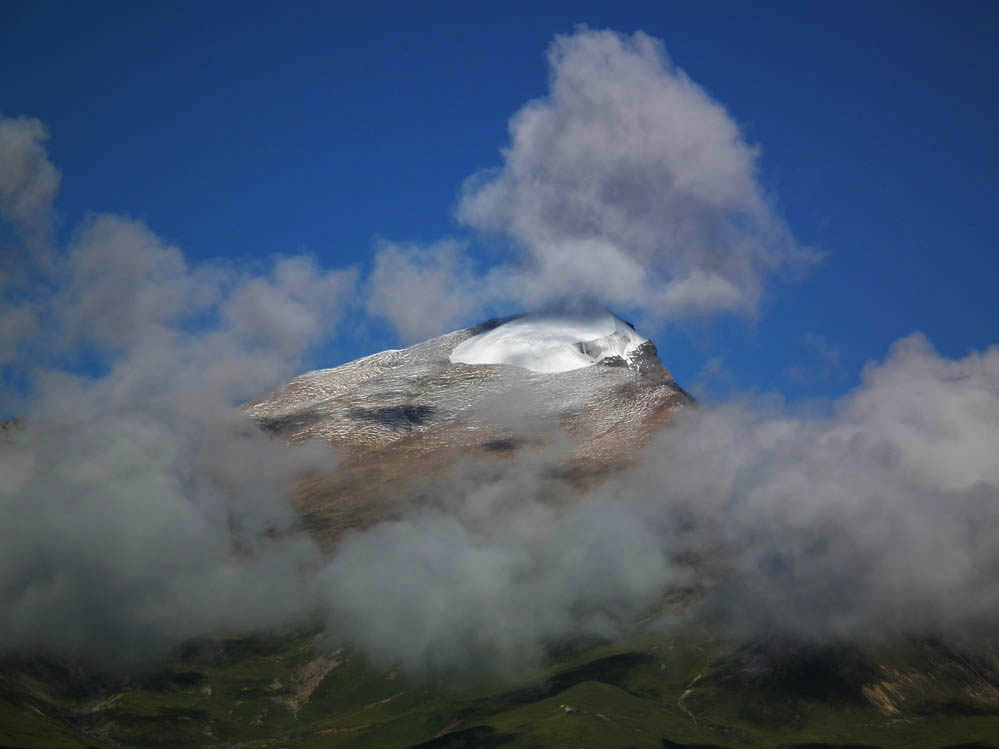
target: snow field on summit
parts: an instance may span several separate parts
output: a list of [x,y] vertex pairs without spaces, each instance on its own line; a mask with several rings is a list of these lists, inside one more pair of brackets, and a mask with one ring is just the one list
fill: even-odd
[[610,313],[601,312],[589,314],[535,314],[516,318],[493,329],[470,338],[455,347],[450,356],[451,363],[478,364],[505,364],[545,373],[567,372],[592,365],[607,357],[619,356],[627,360],[629,355],[647,340],[636,332],[631,326]]

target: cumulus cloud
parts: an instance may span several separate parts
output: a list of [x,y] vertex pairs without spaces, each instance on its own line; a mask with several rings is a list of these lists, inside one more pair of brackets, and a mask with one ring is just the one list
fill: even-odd
[[212,278],[201,269],[191,272],[181,251],[165,242],[140,223],[112,215],[99,215],[89,219],[77,230],[66,255],[61,288],[56,300],[61,325],[70,341],[85,341],[114,349],[126,349],[137,344],[153,330],[162,331],[197,314],[215,301],[217,279]]
[[35,308],[29,303],[14,303],[0,306],[0,369],[13,360],[22,344],[26,338],[37,332],[38,318]]
[[[165,335],[127,349],[107,376],[93,381],[49,371],[26,428],[9,432],[0,459],[5,480],[0,496],[0,595],[7,611],[0,636],[4,648],[43,644],[107,659],[146,658],[189,635],[275,626],[324,610],[330,637],[413,674],[488,670],[515,675],[542,660],[550,646],[581,638],[628,637],[657,611],[664,627],[682,617],[708,617],[740,635],[782,634],[825,641],[905,635],[964,636],[990,631],[999,615],[999,557],[994,544],[999,514],[999,347],[954,361],[941,356],[918,334],[897,342],[885,360],[867,366],[861,386],[832,405],[828,418],[802,417],[773,398],[688,409],[626,471],[583,493],[552,468],[572,447],[550,433],[554,446],[500,461],[468,457],[445,474],[414,485],[402,515],[346,536],[325,559],[300,532],[283,492],[302,471],[331,469],[328,447],[288,448],[263,435],[227,404],[235,390],[275,371],[231,339],[220,348],[217,330],[205,336]],[[704,598],[683,613],[661,611],[665,592],[704,584]],[[219,357],[228,377],[205,375]]]
[[468,322],[470,316],[481,312],[497,295],[496,287],[476,274],[465,252],[465,246],[453,240],[445,240],[430,246],[402,245],[383,241],[377,246],[373,270],[368,280],[367,311],[370,315],[387,320],[406,343],[434,337]]
[[0,218],[20,234],[31,250],[35,250],[38,243],[47,240],[53,225],[52,206],[60,181],[60,174],[48,158],[44,143],[49,137],[46,127],[38,120],[30,117],[5,117],[0,114]]
[[549,645],[578,637],[621,637],[637,631],[640,620],[660,609],[664,593],[677,586],[705,585],[699,605],[662,615],[656,624],[668,627],[680,617],[705,617],[741,636],[781,635],[820,641],[863,641],[898,635],[956,637],[992,632],[999,616],[999,554],[994,543],[999,518],[999,347],[954,361],[936,354],[920,334],[898,341],[885,361],[868,365],[862,386],[835,403],[832,418],[802,417],[772,398],[689,409],[652,444],[634,467],[582,495],[543,469],[553,456],[526,456],[498,467],[463,464],[433,487],[431,506],[414,504],[409,515],[348,538],[322,573],[322,588],[330,598],[330,629],[373,655],[417,670],[462,667],[508,669],[537,661]]
[[643,310],[654,318],[731,311],[754,312],[767,277],[778,270],[812,263],[816,255],[798,246],[759,183],[757,172],[758,148],[748,144],[730,114],[670,61],[662,43],[640,32],[631,36],[582,28],[570,35],[557,36],[548,53],[550,80],[548,95],[525,105],[509,122],[510,140],[500,168],[478,174],[465,184],[457,215],[468,226],[509,236],[518,247],[519,301],[537,303],[555,295],[592,294],[611,304]]
[[616,513],[614,506],[586,502],[569,510],[540,534],[505,527],[504,533],[476,533],[449,514],[422,513],[404,521],[388,523],[347,539],[321,577],[324,594],[329,596],[331,634],[341,636],[373,656],[417,674],[445,670],[512,673],[542,661],[546,647],[584,636],[612,639],[628,633],[667,584],[684,578],[682,571],[673,573],[658,539],[636,513]]
[[667,585],[685,578],[685,570],[672,570],[659,538],[639,513],[621,512],[615,505],[596,498],[581,498],[578,489],[551,471],[553,463],[566,457],[567,443],[555,444],[544,450],[532,449],[511,462],[474,458],[459,461],[446,476],[430,481],[411,497],[404,517],[349,535],[340,544],[319,577],[320,589],[328,601],[327,625],[331,637],[358,648],[386,665],[400,666],[413,674],[471,672],[513,675],[542,661],[547,647],[583,637],[615,638],[627,634]]
[[331,470],[336,459],[327,445],[293,448],[263,433],[237,406],[302,370],[308,349],[330,335],[353,297],[354,270],[323,270],[308,257],[282,257],[257,272],[228,265],[188,263],[183,254],[140,223],[112,215],[97,215],[80,226],[44,284],[24,278],[14,290],[35,301],[35,320],[18,319],[9,311],[0,330],[33,328],[33,345],[7,352],[6,367],[21,379],[3,395],[17,404],[20,425],[0,435],[0,569],[0,652],[41,650],[93,658],[106,665],[127,667],[157,657],[185,638],[198,634],[245,631],[297,622],[319,605],[302,570],[319,562],[318,549],[301,530],[287,498],[293,482],[312,471]]
[[39,310],[37,301],[24,293],[21,284],[32,275],[51,271],[50,242],[55,223],[52,208],[60,180],[60,173],[48,158],[45,145],[49,133],[39,120],[27,117],[6,117],[0,114],[0,370],[16,356],[26,342],[38,331]]
[[241,341],[252,342],[255,348],[274,352],[281,356],[295,356],[329,335],[354,299],[358,275],[355,269],[324,271],[310,256],[278,257],[269,275],[242,275],[230,296],[220,307],[223,315]]
[[530,308],[562,306],[584,297],[644,317],[651,323],[724,313],[755,314],[770,276],[798,274],[819,260],[819,253],[798,245],[757,175],[760,148],[749,143],[727,110],[671,62],[662,42],[640,32],[630,36],[580,27],[574,33],[557,36],[548,50],[549,88],[546,95],[528,102],[509,120],[509,143],[502,151],[502,165],[473,174],[463,185],[457,207],[458,220],[491,242],[491,263],[483,269],[470,262],[466,246],[449,241],[421,247],[384,243],[378,248],[368,311],[388,321],[407,342],[441,332],[443,328],[471,323],[504,304]]
[[[675,547],[714,561],[725,573],[725,581],[710,599],[731,621],[743,623],[751,632],[787,632],[801,636],[862,638],[901,634],[954,636],[989,631],[999,617],[998,554],[989,539],[999,523],[999,481],[996,446],[999,442],[999,348],[953,361],[937,355],[919,334],[896,343],[885,362],[868,365],[862,386],[838,402],[834,418],[805,420],[784,412],[747,405],[701,410],[659,441],[659,461],[643,466],[648,482],[663,481],[671,512],[686,512],[694,530],[671,536]],[[696,466],[696,470],[676,471],[678,465]]]

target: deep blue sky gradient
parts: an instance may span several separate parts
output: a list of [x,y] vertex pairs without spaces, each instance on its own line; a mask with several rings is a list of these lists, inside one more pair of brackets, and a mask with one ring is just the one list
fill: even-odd
[[[0,113],[38,117],[51,129],[50,155],[64,175],[58,206],[65,233],[88,211],[112,211],[144,219],[155,232],[183,248],[189,258],[251,258],[308,249],[329,266],[370,265],[374,238],[423,242],[465,234],[452,217],[461,182],[480,168],[498,165],[509,115],[547,89],[544,52],[553,35],[581,23],[662,38],[674,62],[727,107],[750,141],[762,146],[761,174],[799,241],[829,254],[805,280],[773,283],[757,322],[730,318],[648,331],[680,383],[689,383],[716,356],[739,387],[782,392],[794,400],[838,394],[855,384],[864,361],[882,357],[893,340],[919,329],[945,354],[956,357],[999,341],[996,236],[999,179],[999,3],[786,2],[649,3],[607,2],[470,4],[404,3],[169,3],[0,2]],[[327,367],[393,344],[386,331],[367,327],[322,351],[316,363]],[[806,336],[818,336],[840,352],[838,361],[821,357]]]

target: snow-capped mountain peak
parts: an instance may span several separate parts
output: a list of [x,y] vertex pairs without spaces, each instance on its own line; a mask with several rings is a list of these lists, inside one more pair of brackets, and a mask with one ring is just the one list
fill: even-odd
[[647,339],[639,335],[631,325],[606,311],[579,314],[553,313],[525,315],[507,321],[491,329],[470,337],[455,347],[449,356],[451,363],[474,364],[503,364],[516,366],[536,372],[548,373],[567,372],[592,365],[610,357],[619,357],[629,365],[632,356]]

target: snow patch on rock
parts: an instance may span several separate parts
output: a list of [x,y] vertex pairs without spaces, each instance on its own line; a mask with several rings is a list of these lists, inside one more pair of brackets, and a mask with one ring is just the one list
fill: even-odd
[[608,357],[617,356],[630,363],[630,354],[648,340],[641,336],[627,323],[607,312],[584,314],[540,314],[518,317],[483,333],[471,337],[454,348],[450,355],[450,362],[469,364],[505,364],[545,373],[565,372],[590,366]]

